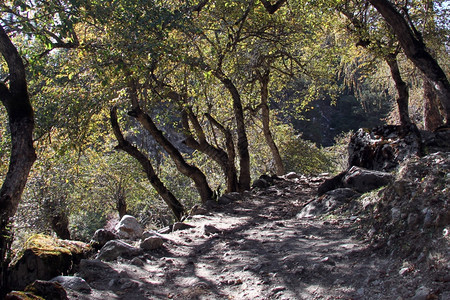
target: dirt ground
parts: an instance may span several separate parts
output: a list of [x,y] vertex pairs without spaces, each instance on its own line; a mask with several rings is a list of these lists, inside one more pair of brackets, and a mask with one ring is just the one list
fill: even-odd
[[121,259],[112,263],[94,260],[88,262],[84,276],[93,290],[88,294],[68,292],[70,299],[262,299],[450,299],[450,287],[448,274],[435,274],[432,269],[421,269],[399,257],[390,257],[372,249],[367,242],[356,237],[354,228],[359,221],[358,216],[324,218],[318,219],[300,219],[296,215],[314,196],[322,177],[311,178],[301,177],[287,180],[281,180],[267,189],[255,190],[246,194],[243,199],[217,208],[204,215],[195,215],[185,222],[195,227],[163,235],[167,238],[163,248],[149,252],[132,260]]

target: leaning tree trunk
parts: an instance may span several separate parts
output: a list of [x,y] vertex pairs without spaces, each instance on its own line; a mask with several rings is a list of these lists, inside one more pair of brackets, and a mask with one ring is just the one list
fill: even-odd
[[241,98],[239,92],[236,87],[230,79],[225,76],[222,72],[217,71],[213,74],[221,81],[231,94],[233,101],[233,107],[236,125],[238,140],[237,146],[240,159],[239,190],[242,191],[249,190],[251,182],[250,171],[250,157],[248,147],[248,141],[246,133],[245,123],[243,110]]
[[450,117],[450,84],[444,72],[438,63],[430,54],[427,50],[425,45],[421,39],[410,27],[407,21],[396,9],[389,1],[385,0],[368,0],[379,12],[390,26],[396,35],[405,54],[413,63],[416,67],[422,71],[427,78],[433,85],[440,99],[445,112],[446,124],[450,125],[449,121]]
[[[206,136],[203,129],[200,124],[197,118],[192,111],[193,110],[189,108],[182,112],[182,124],[184,128],[187,137],[186,137],[185,141],[186,145],[207,155],[219,165],[224,173],[226,178],[227,188],[226,193],[236,192],[238,187],[236,169],[234,163],[231,166],[229,163],[230,160],[227,153],[223,149],[216,147],[212,145],[206,140]],[[198,141],[192,136],[191,131],[189,124],[189,120],[190,120],[195,130],[197,137]]]
[[154,170],[150,161],[147,157],[134,146],[129,142],[125,139],[120,129],[117,119],[117,108],[113,107],[110,112],[110,120],[113,130],[115,136],[118,142],[118,146],[116,146],[116,149],[123,150],[131,156],[135,158],[141,165],[146,173],[147,177],[151,184],[173,212],[176,219],[180,221],[184,213],[184,207],[168,189],[164,185],[159,178]]
[[161,145],[163,148],[173,160],[178,170],[184,175],[192,179],[200,196],[202,204],[204,203],[211,199],[212,199],[213,193],[209,186],[205,175],[200,169],[187,163],[180,152],[164,135],[161,130],[159,130],[149,115],[143,112],[140,107],[137,92],[136,82],[132,79],[129,83],[130,97],[132,104],[132,109],[128,114],[133,117],[135,117],[144,128],[150,133],[157,143]]
[[407,84],[403,81],[397,61],[396,54],[392,54],[386,55],[385,60],[389,66],[392,77],[395,83],[396,88],[398,95],[397,100],[396,98],[400,121],[401,125],[405,127],[410,125],[411,123],[409,112],[408,104],[409,100],[409,93]]
[[[0,82],[0,100],[5,107],[8,114],[11,139],[11,152],[8,171],[0,190],[0,249],[1,253],[0,278],[0,293],[2,294],[7,292],[6,280],[8,261],[7,255],[11,240],[10,227],[18,206],[30,171],[36,157],[32,136],[34,125],[34,113],[29,98],[25,73],[25,68],[22,60],[17,50],[7,35],[2,26],[0,26],[0,51],[6,62],[10,73],[9,80],[9,89],[4,82]],[[0,294],[0,299],[4,296]]]
[[272,156],[275,162],[276,174],[280,176],[285,174],[285,170],[283,162],[277,146],[273,138],[272,134],[270,130],[270,113],[268,105],[268,96],[269,94],[268,89],[269,77],[270,73],[268,71],[260,78],[261,90],[261,109],[263,129],[264,136],[272,154]]

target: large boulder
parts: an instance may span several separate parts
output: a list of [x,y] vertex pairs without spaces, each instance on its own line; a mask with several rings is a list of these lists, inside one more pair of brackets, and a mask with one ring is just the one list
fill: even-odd
[[124,215],[120,221],[115,228],[116,231],[118,236],[123,239],[128,239],[133,240],[141,238],[141,237],[143,233],[143,229],[135,217],[128,215]]
[[358,192],[363,193],[379,188],[388,184],[394,179],[394,176],[390,173],[379,171],[369,170],[354,166],[346,172],[342,180],[344,187],[353,189]]
[[40,234],[31,236],[24,245],[22,255],[18,258],[11,268],[9,279],[10,288],[17,290],[23,290],[29,284],[37,280],[48,280],[56,276],[63,274],[68,274],[72,269],[74,264],[78,264],[81,259],[88,256],[92,250],[88,244],[76,241],[62,240]]
[[117,239],[120,237],[114,233],[108,230],[104,229],[98,229],[94,234],[90,242],[91,246],[95,249],[98,250],[102,248],[107,242],[111,240]]
[[349,157],[349,166],[358,166],[367,169],[383,171],[390,171],[395,169],[402,162],[409,158],[422,155],[422,143],[420,134],[415,126],[407,127],[391,125],[385,125],[370,129],[360,129],[352,136],[348,147]]
[[120,256],[126,258],[131,258],[140,255],[142,252],[142,250],[131,245],[123,241],[119,240],[111,240],[105,244],[97,255],[96,258],[101,260],[110,261],[117,259]]
[[364,193],[379,188],[388,184],[393,181],[394,177],[391,173],[379,171],[365,169],[358,167],[354,166],[349,169],[343,172],[332,178],[325,180],[318,188],[318,195],[320,196],[328,192],[336,189],[345,188],[349,188],[354,190],[360,193]]

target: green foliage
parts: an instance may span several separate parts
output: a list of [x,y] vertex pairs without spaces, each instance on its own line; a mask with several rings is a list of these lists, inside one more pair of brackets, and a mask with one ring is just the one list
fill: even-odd
[[314,174],[319,174],[325,172],[334,172],[330,157],[327,152],[322,149],[317,147],[314,143],[302,139],[300,135],[292,137],[289,141],[286,141],[285,148],[282,149],[282,156],[286,167],[286,171],[290,172],[292,171],[301,174],[309,175]]
[[88,210],[89,211],[80,212],[71,215],[70,222],[71,239],[87,242],[89,242],[97,229],[104,228],[107,223],[107,216],[105,216],[105,212]]
[[335,174],[341,172],[348,168],[348,147],[350,140],[351,136],[353,135],[353,131],[348,131],[350,132],[345,132],[338,135],[335,139],[335,145],[331,146],[324,149],[326,151],[331,163],[332,163]]

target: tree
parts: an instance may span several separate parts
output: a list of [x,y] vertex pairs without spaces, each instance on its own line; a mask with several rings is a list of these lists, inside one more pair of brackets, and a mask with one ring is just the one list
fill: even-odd
[[[5,31],[4,27],[0,24],[0,52],[7,64],[9,71],[9,75],[0,84],[0,100],[6,109],[9,119],[9,126],[11,137],[11,151],[8,172],[3,182],[0,192],[0,205],[1,209],[0,222],[0,253],[1,257],[0,266],[0,289],[2,293],[6,292],[6,282],[5,278],[7,270],[8,262],[6,255],[11,242],[10,227],[20,201],[31,168],[36,158],[35,150],[33,146],[34,112],[29,99],[25,68],[21,57]],[[5,81],[9,82],[9,87]]]
[[399,48],[394,41],[394,37],[390,34],[389,29],[379,25],[377,27],[375,23],[376,18],[370,16],[370,24],[368,21],[370,13],[367,6],[350,8],[351,2],[346,2],[337,8],[351,23],[354,27],[346,26],[347,30],[351,32],[358,40],[357,45],[367,49],[376,56],[380,57],[388,64],[391,74],[391,76],[395,84],[398,96],[396,100],[400,119],[400,124],[406,128],[411,124],[408,106],[409,96],[408,85],[404,81],[401,74],[397,58],[399,52]]
[[417,68],[421,70],[430,82],[432,82],[440,99],[445,111],[446,124],[450,125],[450,84],[445,73],[436,60],[428,51],[421,35],[414,26],[408,19],[407,10],[403,16],[388,0],[368,0],[379,12],[390,26],[395,33],[405,54],[414,64]]
[[180,221],[184,213],[184,209],[183,206],[176,198],[164,185],[159,178],[154,170],[150,161],[145,155],[129,142],[125,139],[120,129],[117,118],[117,107],[112,107],[110,114],[110,120],[113,131],[119,144],[115,147],[126,152],[137,160],[141,164],[146,175],[152,185],[161,197],[166,203],[172,211],[176,219]]

